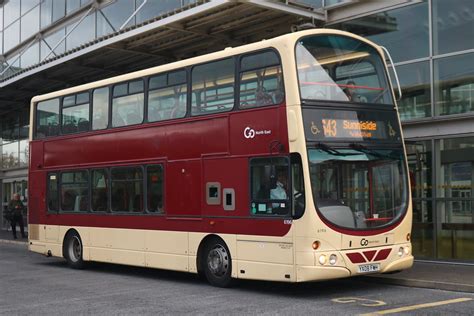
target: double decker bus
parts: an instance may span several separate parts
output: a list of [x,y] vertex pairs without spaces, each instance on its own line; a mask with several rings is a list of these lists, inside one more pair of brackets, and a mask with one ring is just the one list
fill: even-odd
[[29,250],[50,256],[64,257],[72,268],[81,268],[86,260],[198,273],[215,286],[228,286],[234,278],[295,282],[340,278],[369,273],[384,273],[409,268],[413,262],[410,244],[412,212],[403,139],[396,105],[382,48],[354,34],[328,29],[315,29],[298,32],[259,42],[58,91],[33,98],[31,114],[29,186]]

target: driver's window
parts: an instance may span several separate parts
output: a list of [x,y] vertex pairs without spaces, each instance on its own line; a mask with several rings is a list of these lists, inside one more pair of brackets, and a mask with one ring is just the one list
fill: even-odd
[[254,158],[250,160],[251,201],[251,213],[255,215],[288,215],[290,211],[290,200],[289,195],[290,191],[289,174],[289,163],[287,157],[274,157],[270,158]]

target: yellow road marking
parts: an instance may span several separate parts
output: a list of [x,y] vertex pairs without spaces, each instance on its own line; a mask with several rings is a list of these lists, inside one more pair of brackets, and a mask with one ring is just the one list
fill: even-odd
[[471,298],[457,298],[459,299],[455,299],[435,302],[415,305],[402,307],[393,309],[383,310],[371,313],[363,314],[360,316],[379,315],[390,314],[395,313],[414,310],[419,309],[438,306],[443,305],[455,303],[459,303],[474,300]]

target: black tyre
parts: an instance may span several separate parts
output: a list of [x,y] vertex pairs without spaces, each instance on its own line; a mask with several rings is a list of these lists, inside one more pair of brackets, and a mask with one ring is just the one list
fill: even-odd
[[64,256],[68,264],[72,268],[77,269],[81,269],[84,267],[83,256],[83,247],[81,238],[77,232],[72,232],[68,234],[65,240],[63,251]]
[[229,287],[233,281],[231,276],[232,268],[231,256],[227,246],[222,239],[215,239],[211,240],[207,243],[203,253],[203,256],[201,260],[205,276],[207,280],[211,285],[219,287]]

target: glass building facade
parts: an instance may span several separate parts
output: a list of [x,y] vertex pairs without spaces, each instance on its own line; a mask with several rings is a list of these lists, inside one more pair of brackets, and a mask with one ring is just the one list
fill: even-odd
[[[343,9],[347,16],[335,22],[327,22],[324,27],[349,31],[363,36],[385,47],[391,52],[400,80],[403,97],[398,103],[406,139],[414,212],[413,251],[417,258],[445,260],[474,261],[474,128],[459,128],[474,125],[474,0],[425,0],[406,5],[391,6],[391,1],[383,1],[390,10],[377,8],[364,13],[355,9],[352,18],[350,10],[364,1],[330,0],[279,1],[284,4],[296,3],[302,7],[329,11]],[[82,45],[129,27],[134,27],[168,12],[202,2],[195,0],[109,0],[96,2],[89,0],[5,0],[0,5],[0,53],[3,57],[0,67],[0,81],[5,80],[40,63],[65,53]],[[20,192],[27,201],[26,179],[28,159],[28,103],[0,115],[0,176],[3,206],[14,192]],[[242,22],[241,28],[248,27]]]
[[[458,122],[467,120],[474,125],[474,38],[472,34],[474,27],[474,1],[466,0],[431,0],[423,2],[346,21],[327,26],[360,34],[388,48],[391,53],[395,63],[403,93],[403,97],[398,103],[406,139],[414,212],[413,241],[414,253],[418,258],[474,261],[474,134],[460,134],[457,128]],[[419,137],[409,131],[435,126],[441,123],[448,128],[431,129],[433,134]]]

